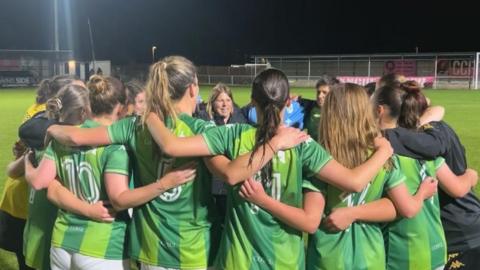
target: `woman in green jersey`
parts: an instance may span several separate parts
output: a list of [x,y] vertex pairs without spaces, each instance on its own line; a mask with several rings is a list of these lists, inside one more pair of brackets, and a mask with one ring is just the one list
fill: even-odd
[[[128,189],[129,173],[128,156],[124,147],[114,145],[105,147],[74,149],[60,145],[56,142],[52,142],[36,170],[29,170],[31,165],[27,162],[27,178],[36,189],[48,186],[56,174],[65,186],[81,199],[90,203],[94,203],[100,200],[110,200],[117,211],[141,204],[159,195],[165,190],[191,179],[195,172],[192,165],[181,172],[167,174],[163,179],[143,188],[132,190]],[[91,220],[83,216],[61,210],[55,223],[52,241],[51,257],[52,269],[103,269],[107,268],[124,269],[129,267],[124,246],[126,226],[128,215],[124,212],[118,213],[113,223],[104,223]],[[48,108],[51,114],[65,124],[81,124],[85,127],[92,127],[111,124],[117,119],[123,103],[125,93],[121,82],[112,78],[95,77],[88,83],[89,91],[77,86],[71,86],[60,91],[56,98],[49,101]],[[89,103],[92,103],[93,119],[84,121],[90,112]]]
[[[409,195],[403,182],[404,175],[389,162],[361,192],[350,193],[344,192],[334,186],[312,180],[304,180],[303,187],[304,196],[303,209],[295,208],[281,203],[266,195],[261,184],[251,180],[244,183],[240,192],[241,196],[258,205],[286,223],[298,229],[311,233],[308,244],[307,257],[307,269],[385,269],[385,256],[382,235],[379,225],[371,222],[378,222],[384,220],[392,220],[396,214],[395,209],[390,201],[385,199],[378,201],[386,190],[397,203],[403,215],[413,215],[420,210],[424,199],[432,196],[436,190],[436,184],[429,181],[425,182],[413,198]],[[354,84],[343,84],[335,87],[334,92],[328,95],[324,104],[322,114],[326,116],[321,120],[320,142],[332,155],[335,159],[348,168],[353,168],[366,161],[374,149],[374,139],[381,134],[375,123],[374,116],[365,91],[362,87]],[[335,233],[328,230],[329,224],[325,222],[318,228],[324,208],[327,215],[340,207],[362,205],[373,201],[384,210],[359,216],[359,220],[345,231]],[[411,206],[403,201],[412,202]],[[351,181],[345,177],[344,182]]]
[[[399,154],[399,167],[406,176],[406,184],[409,191],[413,193],[426,176],[437,177],[441,188],[452,197],[460,197],[466,194],[477,181],[477,173],[469,168],[463,175],[455,176],[441,157],[432,161],[418,160],[404,156],[405,148],[399,138],[401,133],[405,130],[417,130],[419,123],[419,112],[427,103],[426,98],[421,94],[418,85],[414,82],[406,82],[401,84],[385,85],[374,92],[373,100],[378,112],[380,128],[382,129],[394,148],[395,152]],[[442,269],[446,261],[446,243],[440,217],[438,196],[436,195],[425,204],[420,213],[410,219],[402,218],[388,224],[384,229],[385,244],[388,269]]]

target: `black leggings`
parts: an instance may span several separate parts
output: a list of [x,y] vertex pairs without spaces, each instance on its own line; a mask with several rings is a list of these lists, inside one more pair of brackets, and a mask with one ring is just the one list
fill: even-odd
[[444,270],[480,270],[480,247],[477,247],[463,252],[451,253],[448,254],[448,260],[445,266]]
[[19,270],[33,270],[33,268],[28,267],[25,263],[25,258],[23,254],[23,233],[26,221],[23,219],[17,218],[4,211],[0,210],[0,248],[7,250],[16,254],[17,259],[19,267]]

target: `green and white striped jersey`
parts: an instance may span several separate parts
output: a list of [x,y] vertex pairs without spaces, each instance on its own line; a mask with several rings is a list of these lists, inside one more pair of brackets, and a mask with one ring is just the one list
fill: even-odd
[[[440,213],[438,196],[437,194],[425,201],[422,210],[414,217],[409,219],[401,218],[386,225],[383,229],[384,235],[388,269],[408,270],[425,269],[435,269],[442,266],[446,263],[446,242],[442,225],[440,218]],[[436,171],[444,162],[443,158],[438,158],[434,161],[429,161],[423,162],[407,157],[399,156],[400,169],[406,176],[406,184],[409,191],[412,195],[416,192],[422,180],[427,176],[435,177]]]
[[[54,141],[47,149],[44,157],[55,161],[57,169],[57,175],[62,183],[66,187],[79,198],[90,203],[94,203],[100,200],[108,200],[104,180],[104,173],[123,174],[129,176],[129,160],[124,145],[112,145],[104,147],[97,147],[73,148],[64,146]],[[117,260],[126,258],[125,240],[128,217],[126,211],[117,214],[114,222],[110,223],[99,222],[59,209],[58,216],[55,222],[52,238],[52,246],[64,249],[73,252],[92,257]],[[100,126],[95,122],[88,120],[81,126],[87,128]]]

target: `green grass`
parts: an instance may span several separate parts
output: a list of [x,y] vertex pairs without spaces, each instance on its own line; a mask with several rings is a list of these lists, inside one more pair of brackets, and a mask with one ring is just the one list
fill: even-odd
[[[431,100],[433,104],[445,106],[446,110],[445,120],[456,130],[467,150],[467,159],[470,167],[480,171],[480,157],[477,152],[480,147],[479,133],[480,135],[480,91],[462,90],[427,90],[426,94]],[[0,195],[3,190],[4,179],[6,178],[4,169],[12,159],[11,148],[17,137],[17,129],[27,108],[34,102],[35,93],[33,89],[0,89],[0,106],[2,113],[0,120],[0,168],[2,168],[0,175]],[[232,87],[236,103],[241,106],[248,103],[250,99],[250,89],[246,87]],[[11,254],[0,250],[0,269],[5,270],[16,269],[16,262]],[[291,93],[304,96],[302,97],[314,98],[315,94],[313,90],[308,88],[294,88]],[[207,101],[211,86],[201,86],[201,97]],[[480,186],[477,186],[477,193],[480,193]]]

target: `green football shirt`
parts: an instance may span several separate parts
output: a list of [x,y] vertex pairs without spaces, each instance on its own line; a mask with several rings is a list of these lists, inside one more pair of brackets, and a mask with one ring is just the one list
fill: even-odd
[[[307,269],[343,270],[354,269],[361,269],[370,270],[374,269],[385,270],[385,255],[383,239],[380,224],[376,223],[354,222],[350,227],[343,231],[337,232],[330,232],[322,223],[319,229],[313,234],[309,236],[307,252]],[[404,182],[405,177],[399,169],[396,162],[394,167],[388,171],[382,169],[368,185],[361,192],[355,193],[351,193],[345,192],[331,185],[317,181],[304,181],[304,188],[324,193],[326,203],[325,210],[325,217],[332,213],[332,209],[344,207],[353,207],[374,201],[382,198],[384,192],[395,187]]]
[[[50,269],[50,259],[49,259],[51,243],[52,231],[57,215],[57,207],[47,199],[47,189],[35,191],[33,188],[29,187],[28,213],[28,217],[25,225],[23,241],[24,241],[23,252],[26,264],[32,268],[46,270]],[[36,159],[39,161],[43,155],[43,152],[36,151]]]
[[[128,175],[129,169],[129,160],[124,145],[114,145],[103,147],[72,148],[61,145],[54,141],[47,149],[44,157],[55,161],[57,169],[57,175],[62,183],[66,187],[79,198],[90,203],[94,203],[100,200],[108,200],[103,177],[105,173],[111,173]],[[99,258],[117,260],[126,258],[125,239],[128,217],[126,211],[118,213],[114,222],[110,223],[99,222],[59,209],[52,236],[52,246],[88,256]],[[82,127],[87,128],[99,126],[99,124],[87,119]]]
[[[440,218],[440,213],[438,197],[436,193],[433,197],[425,201],[422,210],[414,217],[409,219],[401,218],[386,225],[383,229],[387,260],[387,269],[407,270],[426,269],[435,269],[442,266],[446,263],[446,242],[442,225]],[[436,171],[444,162],[443,158],[438,158],[434,161],[429,161],[423,162],[407,157],[399,156],[400,169],[407,177],[405,182],[410,193],[415,194],[422,180],[427,176],[435,177]]]
[[[304,249],[301,232],[283,223],[256,205],[246,201],[238,194],[241,184],[228,188],[226,222],[217,260],[217,269],[305,269]],[[296,207],[302,207],[302,175],[310,175],[318,172],[332,157],[317,143],[311,139],[293,149],[278,152],[272,160],[273,175],[271,183],[263,185],[268,195],[286,204]],[[256,129],[248,125],[227,125],[206,131],[203,136],[212,154],[216,155],[225,154],[228,158],[233,159],[252,150],[255,142]],[[255,180],[260,181],[258,173]]]
[[[216,229],[217,218],[214,210],[211,192],[211,176],[200,158],[172,158],[160,152],[146,127],[141,126],[139,118],[127,118],[113,124],[109,129],[109,135],[113,143],[127,144],[134,154],[134,179],[135,187],[145,186],[156,181],[164,175],[169,169],[178,167],[190,161],[196,160],[198,164],[195,180],[167,191],[158,197],[143,205],[134,209],[133,220],[130,232],[131,237],[131,252],[133,257],[143,263],[168,268],[195,269],[206,268],[213,263],[218,243]],[[180,114],[174,126],[170,118],[166,123],[175,135],[182,137],[192,136],[202,132],[206,129],[215,126],[213,123],[194,118],[186,114]]]

